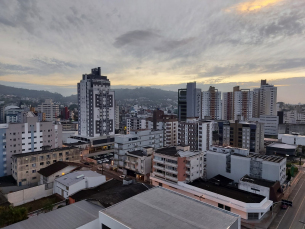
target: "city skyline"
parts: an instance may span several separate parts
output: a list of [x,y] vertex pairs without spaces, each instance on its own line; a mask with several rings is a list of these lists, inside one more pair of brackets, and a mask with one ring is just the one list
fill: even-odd
[[189,1],[185,2],[169,1],[135,1],[131,2],[125,1],[108,2],[104,1],[77,2],[61,1],[44,2],[28,1],[9,1],[5,0],[0,2],[0,38],[2,42],[0,46],[0,84],[18,87],[54,91],[66,95],[77,94],[76,85],[83,73],[89,73],[88,69],[101,66],[102,75],[108,76],[112,83],[112,88],[131,88],[141,86],[147,86],[175,91],[180,88],[184,88],[187,82],[196,81],[199,88],[206,92],[211,85],[223,92],[232,91],[234,85],[250,89],[259,87],[261,78],[278,87],[278,101],[293,103],[305,102],[303,90],[305,82],[305,72],[303,66],[305,62],[304,29],[305,2],[300,0],[267,0],[211,1]]

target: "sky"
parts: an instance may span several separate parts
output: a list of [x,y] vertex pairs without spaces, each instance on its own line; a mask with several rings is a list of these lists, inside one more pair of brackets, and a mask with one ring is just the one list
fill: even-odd
[[90,73],[92,68],[101,67],[102,74],[108,76],[113,88],[133,88],[141,86],[147,86],[175,91],[179,88],[185,88],[187,82],[196,81],[199,88],[206,91],[211,85],[223,92],[232,91],[232,87],[238,85],[246,89],[252,89],[260,86],[260,79],[266,79],[269,83],[278,86],[278,101],[289,103],[305,103],[305,0],[165,0],[92,0],[88,1],[82,0],[0,0],[0,84],[31,89],[47,90],[65,95],[76,94],[76,86],[83,74]]

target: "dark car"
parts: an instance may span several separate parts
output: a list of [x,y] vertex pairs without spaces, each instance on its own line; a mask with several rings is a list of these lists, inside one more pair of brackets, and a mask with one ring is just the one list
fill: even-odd
[[284,204],[282,204],[281,206],[281,210],[282,209],[286,210],[288,207],[288,205]]
[[83,163],[86,165],[91,165],[87,162]]

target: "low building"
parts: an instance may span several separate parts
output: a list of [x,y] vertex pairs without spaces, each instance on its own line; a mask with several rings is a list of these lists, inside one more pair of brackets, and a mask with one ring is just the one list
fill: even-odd
[[16,181],[18,186],[33,184],[37,184],[40,180],[40,176],[36,172],[58,161],[73,162],[80,162],[80,149],[73,147],[65,147],[63,148],[59,148],[28,153],[16,154],[12,156],[12,175]]
[[64,175],[71,172],[76,169],[82,167],[81,164],[70,162],[59,161],[57,162],[39,170],[38,172],[40,175],[40,184],[47,184],[53,187],[53,183],[56,178]]
[[162,148],[163,146],[163,130],[151,131],[153,130],[143,130],[141,131],[131,131],[131,133],[126,135],[116,135],[115,138],[115,145],[116,151],[114,155],[114,165],[122,169],[123,169],[125,165],[125,161],[127,152],[135,151],[144,149],[144,147],[151,147],[155,149]]
[[[161,188],[156,187],[128,199],[108,208],[101,210],[99,214],[99,220],[94,225],[100,225],[96,228],[104,229],[105,228],[118,228],[122,229],[126,228],[141,229],[169,228],[182,229],[206,228],[229,229],[238,229],[241,227],[240,216],[236,214],[224,210],[185,196],[178,193]],[[88,224],[82,228],[95,228],[89,224]]]
[[126,185],[121,181],[114,179],[112,179],[94,188],[82,190],[74,194],[69,197],[69,202],[70,204],[84,200],[89,198],[93,202],[104,207],[108,207],[116,204],[138,194],[147,191],[151,186],[140,183],[133,183]]
[[125,164],[126,174],[135,177],[140,180],[146,181],[149,180],[150,175],[151,171],[153,148],[149,147],[144,147],[143,150],[140,150],[127,152],[126,157]]
[[254,178],[247,175],[245,175],[245,176],[241,178],[238,184],[238,188],[249,192],[265,196],[270,200],[274,202],[279,202],[282,198],[284,194],[280,184],[279,181],[269,181],[267,180]]
[[65,199],[69,198],[69,196],[82,190],[95,187],[102,184],[106,182],[106,180],[105,176],[93,171],[77,171],[75,172],[69,173],[63,176],[59,177],[55,179],[53,189],[53,193],[55,193],[65,198]]
[[292,145],[280,143],[273,143],[266,146],[266,155],[277,155],[285,157],[288,155],[289,157],[293,157],[296,156],[297,151],[297,147],[296,145]]
[[266,155],[255,154],[249,153],[248,149],[242,149],[231,147],[225,147],[213,146],[210,150],[206,152],[207,164],[206,170],[207,172],[207,178],[209,179],[219,174],[234,180],[237,184],[241,178],[247,174],[255,178],[264,179],[272,181],[279,181],[282,185],[286,179],[286,158],[280,156]]
[[155,151],[153,157],[153,161],[151,179],[153,185],[158,186],[158,179],[168,180],[171,182],[179,182],[177,181],[185,182],[189,182],[196,179],[201,177],[205,177],[205,165],[204,158],[205,154],[202,152],[194,152],[190,151],[189,145],[184,147],[179,146],[173,147],[163,148]]
[[60,228],[71,229],[80,228],[93,220],[98,219],[99,215],[99,211],[103,209],[103,207],[91,203],[88,201],[84,200],[75,204],[69,205],[46,213],[35,216],[11,225],[6,227],[8,229],[27,229],[31,228],[40,229],[49,229]]
[[164,188],[177,192],[196,199],[206,203],[233,213],[240,215],[242,219],[249,220],[257,219],[261,219],[265,213],[267,213],[272,205],[273,202],[267,199],[267,197],[242,190],[226,185],[220,184],[217,178],[206,181],[202,179],[198,179],[194,181],[189,183],[179,182],[175,183],[159,179],[159,183],[155,183]]
[[305,137],[304,135],[294,134],[279,134],[278,138],[281,139],[282,143],[284,143],[292,145],[298,145],[305,146]]

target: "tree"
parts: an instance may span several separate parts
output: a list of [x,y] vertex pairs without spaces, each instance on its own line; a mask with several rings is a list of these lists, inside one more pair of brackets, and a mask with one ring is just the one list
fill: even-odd
[[27,216],[28,212],[26,208],[24,207],[14,207],[11,206],[7,207],[0,207],[0,227],[7,226],[14,223],[24,220],[28,218]]

